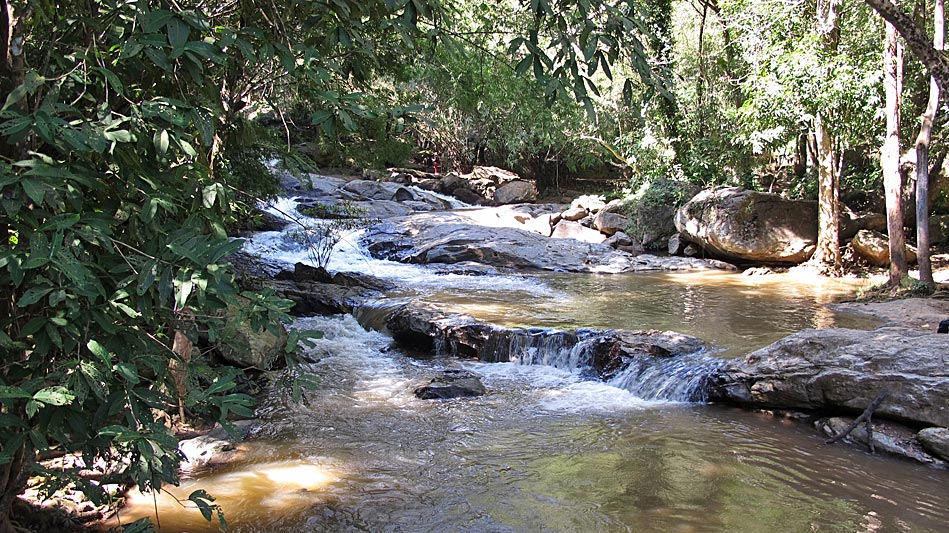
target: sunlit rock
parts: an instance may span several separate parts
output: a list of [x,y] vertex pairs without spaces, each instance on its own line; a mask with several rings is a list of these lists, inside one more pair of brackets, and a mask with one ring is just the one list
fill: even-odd
[[623,231],[629,224],[629,219],[622,214],[610,211],[604,210],[599,211],[594,218],[593,225],[599,231],[607,235],[612,235],[619,231]]
[[[854,237],[851,243],[855,253],[873,265],[882,267],[890,264],[889,243],[887,237],[877,232],[868,230],[860,230]],[[911,246],[906,244],[905,251],[906,260],[910,263],[916,262],[916,250]]]
[[737,187],[703,190],[676,212],[675,224],[680,234],[688,240],[701,246],[708,255],[729,260],[770,263],[799,263],[808,259],[814,251],[817,237],[817,202],[788,200],[777,195],[747,190]]
[[949,426],[949,359],[949,336],[904,328],[888,327],[870,331],[844,329],[804,330],[754,352],[741,359],[731,360],[715,380],[713,396],[722,400],[763,407],[800,409],[843,410],[860,413],[882,392],[889,394],[876,411],[876,415],[919,424]]
[[515,180],[506,183],[498,187],[494,193],[494,202],[498,205],[532,202],[536,200],[539,194],[538,190],[534,184],[523,180]]

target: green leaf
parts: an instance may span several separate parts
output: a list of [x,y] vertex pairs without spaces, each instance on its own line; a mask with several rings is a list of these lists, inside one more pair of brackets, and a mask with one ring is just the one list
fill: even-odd
[[20,387],[0,385],[0,400],[5,399],[28,399],[34,396]]
[[103,132],[103,136],[106,140],[115,142],[124,143],[128,143],[133,141],[133,137],[131,133],[127,130],[112,130]]
[[102,362],[106,364],[110,364],[113,357],[115,356],[111,353],[97,341],[93,339],[93,340],[88,341],[87,346],[91,353],[99,358]]
[[114,365],[113,370],[125,379],[129,383],[133,385],[140,383],[140,379],[137,371],[134,366],[124,362]]
[[41,205],[44,200],[47,187],[40,181],[28,178],[23,178],[20,183],[28,197],[37,205]]
[[167,130],[163,129],[159,132],[156,132],[153,138],[153,142],[159,154],[163,155],[167,152],[169,145],[169,136]]
[[66,387],[60,386],[55,386],[42,389],[33,395],[33,399],[44,404],[50,405],[61,406],[69,404],[76,398]]
[[167,22],[167,32],[169,44],[175,49],[182,49],[187,42],[190,34],[190,28],[184,20],[177,18],[170,18]]
[[17,307],[22,308],[36,303],[40,300],[47,294],[53,290],[53,287],[32,287],[23,293],[17,301]]

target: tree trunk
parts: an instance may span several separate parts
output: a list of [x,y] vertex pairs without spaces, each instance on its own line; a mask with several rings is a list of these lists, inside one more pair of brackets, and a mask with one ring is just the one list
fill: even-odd
[[[814,121],[815,151],[818,173],[818,200],[819,204],[817,248],[811,262],[829,273],[836,274],[840,272],[841,258],[839,240],[839,179],[833,142],[823,113],[818,109]],[[817,4],[816,30],[821,40],[825,52],[832,55],[839,45],[838,11],[839,7],[839,0],[819,0]]]
[[817,248],[811,261],[838,273],[841,265],[841,258],[839,242],[839,177],[836,171],[835,156],[831,139],[824,122],[824,117],[818,112],[814,122],[817,152],[819,208],[818,217],[818,233]]
[[12,506],[17,497],[25,488],[24,463],[28,454],[26,445],[21,445],[18,450],[2,450],[6,452],[12,452],[11,462],[0,466],[0,533],[12,533],[17,531],[11,520],[11,514]]
[[890,267],[889,272],[889,285],[896,288],[907,273],[907,264],[905,256],[905,238],[903,226],[902,197],[902,179],[899,167],[900,150],[899,131],[900,109],[900,91],[899,82],[901,65],[898,59],[899,47],[896,28],[887,21],[883,61],[885,98],[886,134],[881,151],[881,166],[883,174],[887,215],[887,226],[889,237]]
[[[929,147],[933,122],[936,115],[940,99],[940,90],[935,78],[931,77],[928,104],[921,118],[920,130],[916,142],[917,163],[916,198],[917,250],[920,281],[931,288],[935,287],[930,256],[929,213]],[[944,46],[945,23],[944,16],[944,0],[936,0],[934,8],[934,32],[933,45],[934,49],[941,51]]]

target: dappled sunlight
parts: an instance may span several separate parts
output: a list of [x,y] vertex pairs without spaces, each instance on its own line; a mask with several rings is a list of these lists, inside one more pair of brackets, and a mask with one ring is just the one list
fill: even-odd
[[[160,521],[163,531],[217,531],[217,519],[208,525],[195,504],[186,498],[195,490],[205,490],[215,498],[215,503],[221,506],[228,521],[237,523],[264,515],[280,516],[297,515],[311,512],[310,507],[325,502],[323,490],[327,485],[340,481],[340,472],[324,465],[324,461],[317,459],[290,459],[276,462],[241,464],[223,471],[209,473],[196,480],[184,480],[179,487],[166,486],[160,495],[146,494],[134,487],[127,495],[126,506],[120,514],[122,524],[144,517],[151,517],[153,523]],[[105,527],[115,526],[117,522],[113,519]]]

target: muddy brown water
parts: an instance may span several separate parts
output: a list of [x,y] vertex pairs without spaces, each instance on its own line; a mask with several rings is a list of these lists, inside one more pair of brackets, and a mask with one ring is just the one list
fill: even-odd
[[[441,359],[417,360],[399,353],[384,334],[362,329],[352,317],[301,319],[297,325],[326,331],[307,369],[322,380],[305,405],[292,403],[283,390],[272,391],[259,407],[260,425],[246,443],[243,462],[196,473],[172,491],[181,498],[200,487],[216,496],[233,531],[512,531],[600,531],[767,532],[946,531],[949,527],[949,473],[839,444],[829,445],[807,424],[724,406],[641,400],[629,392],[592,381],[569,369],[470,362],[460,364],[481,376],[490,393],[482,398],[436,402],[416,400],[411,392],[441,368],[460,363]],[[634,276],[544,276],[547,290],[470,288],[427,291],[424,299],[504,325],[680,330],[706,339],[728,357],[741,355],[805,327],[872,327],[868,320],[829,312],[823,304],[851,295],[855,285],[825,282],[817,286],[787,277],[751,278],[730,274],[642,274]],[[196,512],[164,496],[157,501],[162,531],[217,531]],[[122,520],[154,514],[151,495],[133,496]]]

